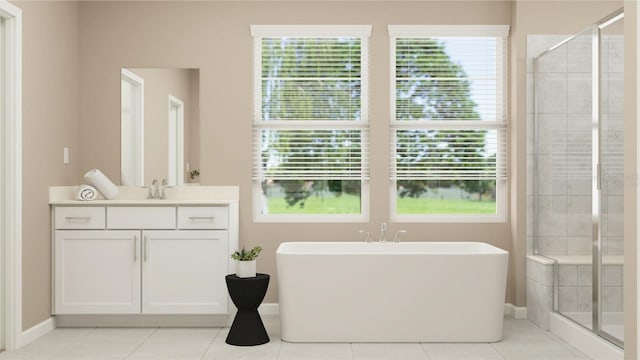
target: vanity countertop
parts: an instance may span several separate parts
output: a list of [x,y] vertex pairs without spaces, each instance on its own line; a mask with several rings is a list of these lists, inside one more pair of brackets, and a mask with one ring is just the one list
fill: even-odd
[[100,206],[110,205],[114,206],[123,205],[206,205],[225,204],[239,201],[239,186],[179,186],[166,189],[166,199],[147,199],[148,189],[140,187],[118,187],[119,191],[118,198],[111,200],[107,200],[99,195],[98,199],[90,201],[79,201],[76,197],[78,186],[57,186],[49,188],[49,205]]

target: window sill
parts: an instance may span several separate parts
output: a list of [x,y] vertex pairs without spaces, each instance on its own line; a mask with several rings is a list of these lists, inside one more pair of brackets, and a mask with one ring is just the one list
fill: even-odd
[[254,222],[257,223],[365,223],[369,221],[368,215],[363,214],[353,215],[341,215],[337,214],[333,215],[300,215],[284,214],[282,215],[254,215]]
[[392,214],[390,218],[392,222],[401,223],[506,223],[506,219],[504,215],[495,214],[497,215],[422,215],[418,214],[414,215],[404,215]]

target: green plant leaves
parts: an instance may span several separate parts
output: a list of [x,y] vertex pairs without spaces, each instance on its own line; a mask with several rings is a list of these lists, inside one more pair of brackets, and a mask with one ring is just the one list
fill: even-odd
[[240,261],[252,261],[256,259],[262,250],[263,249],[259,246],[255,246],[254,248],[249,251],[247,251],[243,248],[239,251],[234,252],[231,256],[232,259]]

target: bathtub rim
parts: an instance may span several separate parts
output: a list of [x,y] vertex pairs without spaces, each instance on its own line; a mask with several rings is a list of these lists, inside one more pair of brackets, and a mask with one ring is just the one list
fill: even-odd
[[483,242],[456,241],[448,242],[440,242],[423,241],[415,242],[409,241],[397,243],[389,242],[382,243],[378,242],[371,243],[348,241],[330,241],[324,242],[312,241],[308,242],[302,241],[284,242],[279,245],[276,251],[276,255],[392,255],[471,255],[475,256],[490,255],[508,255],[509,252],[494,245]]

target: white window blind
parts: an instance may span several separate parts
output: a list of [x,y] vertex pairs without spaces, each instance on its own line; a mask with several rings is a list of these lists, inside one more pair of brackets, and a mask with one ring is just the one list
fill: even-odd
[[503,157],[506,151],[505,144],[505,133],[503,129],[492,129],[488,130],[480,129],[445,129],[437,130],[415,129],[409,130],[395,129],[395,171],[392,177],[397,180],[493,180],[506,178],[506,165]]
[[260,89],[262,97],[261,120],[267,121],[274,120],[359,120],[361,116],[361,38],[262,38],[262,68]]
[[489,37],[435,37],[433,38],[396,38],[395,43],[396,113],[396,120],[467,120],[504,121],[505,110],[504,97],[504,83],[503,78],[505,38]]
[[256,129],[254,135],[256,139],[254,152],[257,164],[254,168],[254,179],[289,180],[363,180],[368,178],[364,148],[366,144],[365,130],[357,129],[348,130],[344,129],[319,130],[293,129],[284,130],[266,129]]
[[[367,39],[370,32],[370,26],[251,26],[255,44],[255,113],[253,125],[253,168],[252,175],[257,191],[265,193],[264,185],[276,183],[285,191],[289,191],[296,181],[312,184],[305,188],[324,194],[335,180],[359,182],[357,193],[359,197],[369,176],[368,165],[368,118],[366,102],[367,76]],[[267,211],[263,206],[259,206],[263,214]],[[358,204],[358,212],[363,208]]]
[[[437,193],[452,193],[454,189],[463,189],[459,198],[470,197],[475,190],[480,200],[484,194],[491,192],[490,196],[501,197],[499,189],[507,177],[505,69],[508,27],[491,27],[473,26],[466,29],[443,26],[390,26],[392,57],[392,81],[391,156],[392,160],[391,177],[399,196],[409,193],[416,197]],[[502,209],[495,207],[496,214]]]

